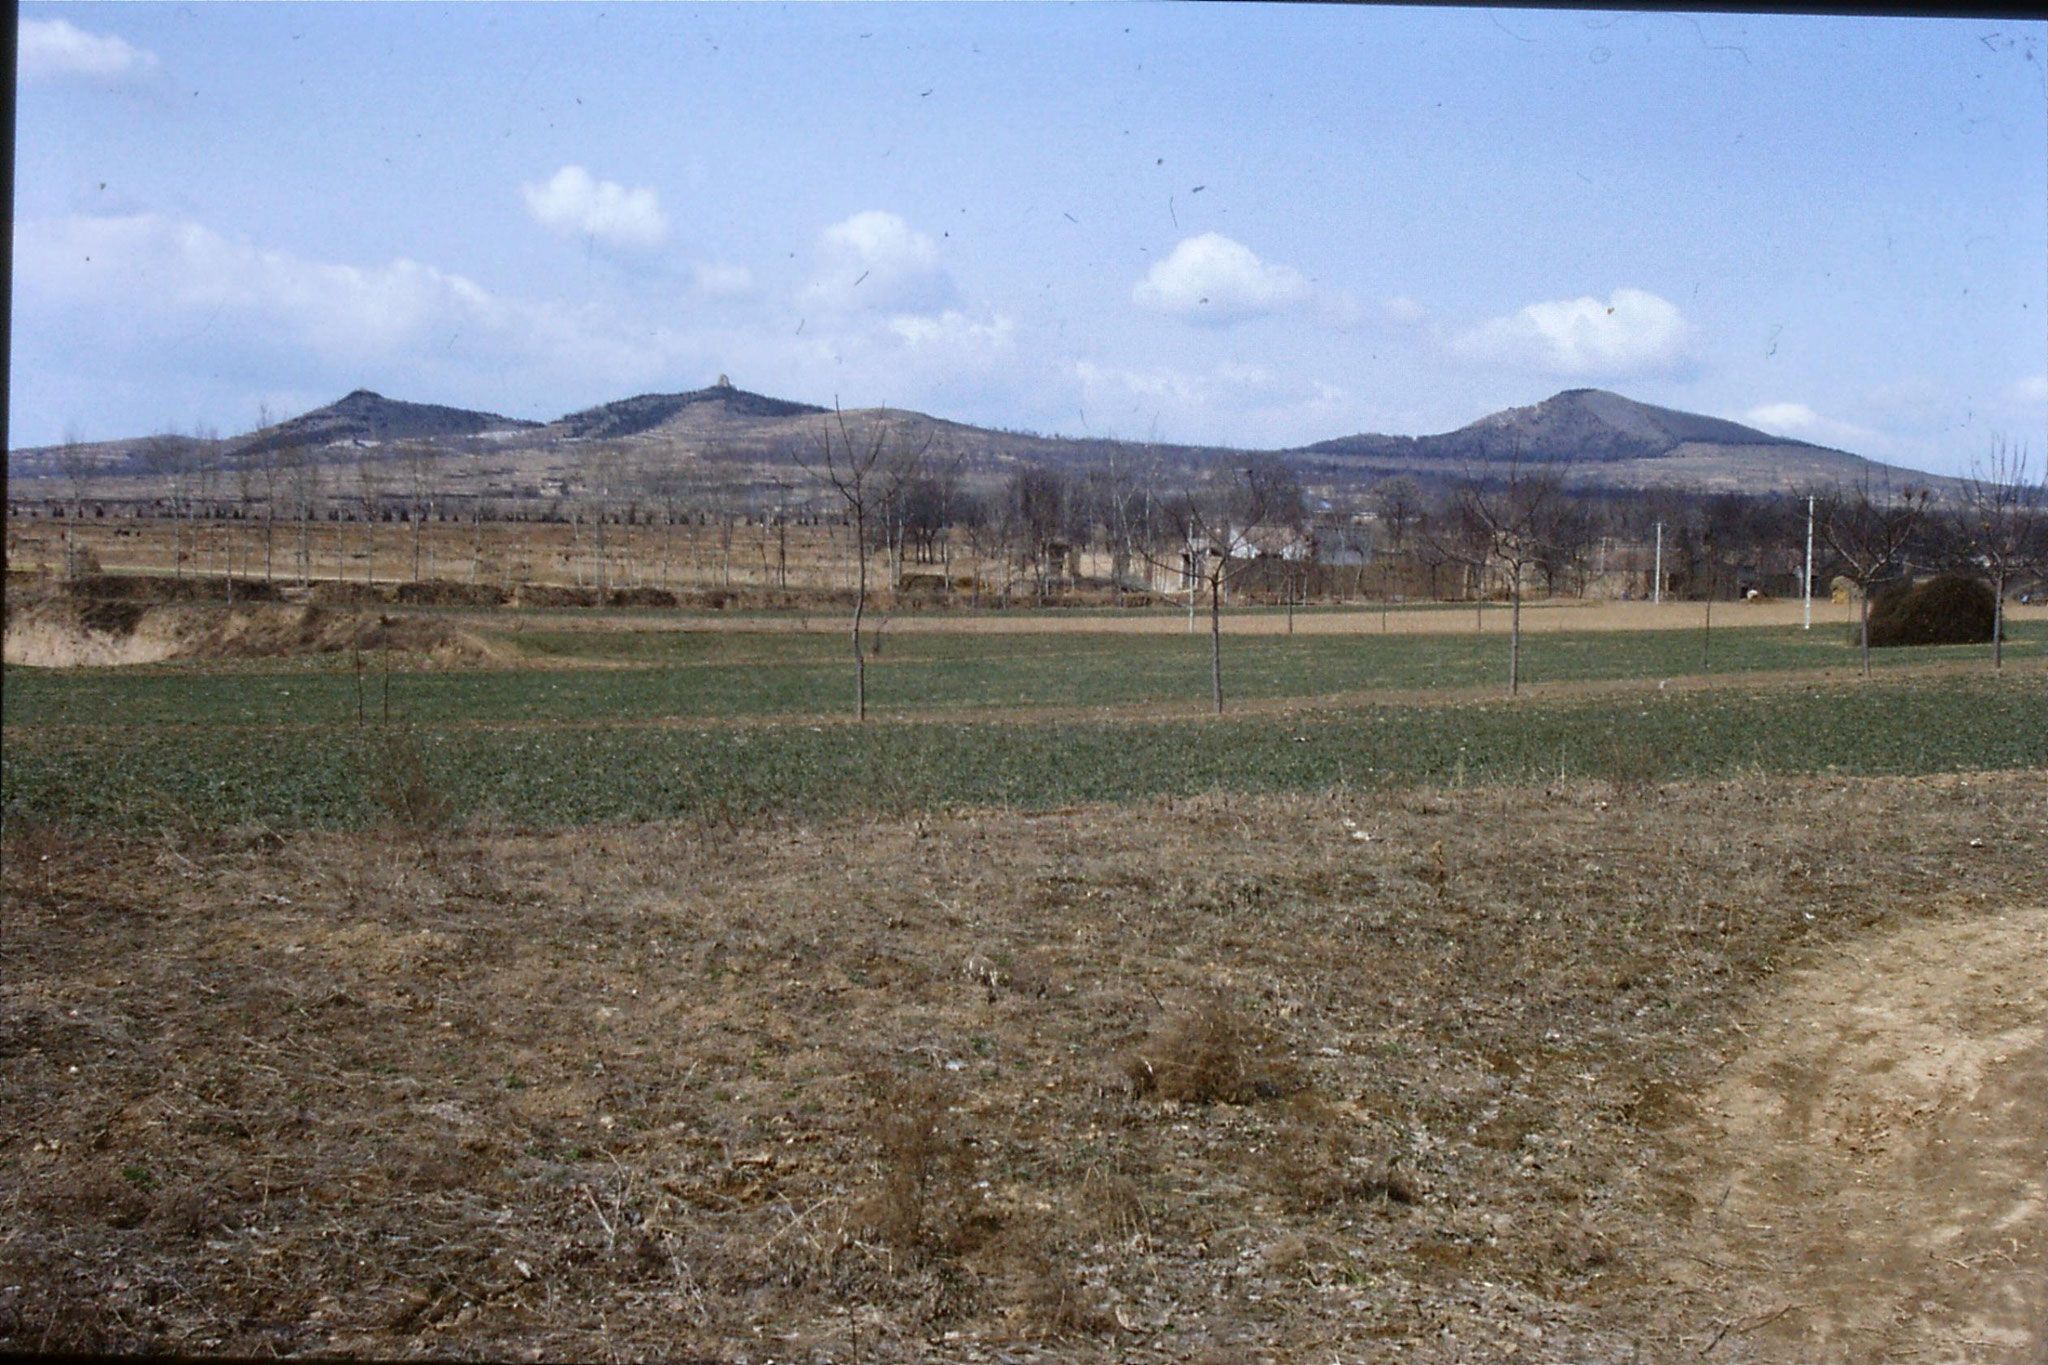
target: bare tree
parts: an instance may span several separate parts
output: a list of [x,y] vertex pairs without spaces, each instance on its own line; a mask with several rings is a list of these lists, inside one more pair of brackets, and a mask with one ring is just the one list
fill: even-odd
[[305,448],[294,441],[274,448],[269,463],[283,483],[290,499],[298,530],[296,558],[297,582],[300,588],[309,587],[312,564],[311,526],[320,491],[321,474],[320,467]]
[[594,514],[595,550],[598,561],[597,586],[600,598],[613,587],[610,565],[610,549],[606,527],[614,511],[614,500],[626,482],[626,457],[617,446],[606,445],[596,448],[588,462],[590,497]]
[[407,514],[411,524],[411,577],[416,583],[423,578],[423,554],[426,577],[433,577],[433,550],[430,523],[437,509],[440,490],[440,471],[438,454],[430,442],[416,441],[407,443],[401,450],[407,497]]
[[[191,491],[188,518],[192,523],[193,560],[203,568],[204,535],[210,523],[221,522],[219,503],[223,473],[217,428],[198,422],[193,429],[189,487]],[[227,600],[233,601],[232,540],[230,528],[224,523],[216,527]]]
[[[274,580],[274,535],[277,516],[280,469],[280,448],[268,439],[255,442],[239,456],[238,472],[248,490],[260,487],[264,508],[264,573],[266,584]],[[260,405],[256,431],[261,434],[272,426],[271,412],[267,405]]]
[[1996,437],[1989,458],[1973,461],[1956,514],[1962,539],[1970,559],[1990,575],[1994,594],[1993,669],[2002,669],[2005,596],[2011,577],[2032,567],[2038,570],[2048,550],[2048,516],[2044,516],[2044,482],[2032,477],[2028,450]]
[[478,582],[484,572],[484,518],[487,486],[481,448],[471,448],[469,477],[470,489],[471,552],[468,581],[472,586]]
[[1370,491],[1371,506],[1379,523],[1385,528],[1388,547],[1397,552],[1404,548],[1407,533],[1422,517],[1423,499],[1420,487],[1414,477],[1398,475],[1379,481]]
[[192,452],[187,439],[173,432],[160,432],[145,439],[137,455],[138,461],[153,480],[168,502],[173,522],[174,538],[173,551],[174,577],[182,578],[185,559],[183,513],[192,471]]
[[1815,523],[1818,534],[1841,563],[1842,574],[1856,585],[1861,600],[1859,637],[1861,673],[1866,680],[1870,676],[1869,625],[1872,597],[1877,589],[1907,571],[1904,555],[1925,516],[1930,494],[1927,488],[1904,487],[1894,492],[1886,479],[1874,485],[1868,472],[1849,488],[1836,487],[1815,494]]
[[851,627],[851,642],[855,665],[855,720],[865,720],[867,645],[863,634],[868,595],[868,536],[870,520],[877,512],[886,474],[884,459],[900,449],[885,411],[858,434],[835,402],[833,417],[821,421],[813,434],[816,449],[809,458],[798,452],[797,463],[836,494],[852,524],[855,565],[855,601]]
[[1044,604],[1057,571],[1062,532],[1065,525],[1069,492],[1067,480],[1056,470],[1040,466],[1025,466],[1015,471],[1007,485],[1004,509],[1006,526],[1020,562],[1032,576],[1040,606]]
[[78,542],[83,499],[95,468],[81,431],[76,424],[67,424],[56,458],[57,465],[66,482],[69,493],[69,525],[66,536],[66,575],[69,580],[79,577],[80,556]]
[[1569,503],[1561,475],[1553,465],[1525,466],[1517,450],[1510,460],[1504,480],[1487,481],[1469,474],[1454,496],[1452,521],[1469,556],[1483,577],[1489,567],[1499,570],[1506,580],[1511,603],[1508,689],[1511,696],[1519,692],[1523,587],[1525,574],[1552,554],[1559,523]]
[[1298,528],[1303,518],[1303,493],[1296,474],[1283,462],[1270,456],[1258,456],[1202,490],[1188,490],[1165,505],[1167,519],[1182,550],[1184,569],[1208,593],[1212,703],[1215,714],[1224,712],[1224,695],[1221,646],[1221,608],[1227,590],[1256,559],[1255,532],[1268,527]]
[[788,546],[791,509],[795,488],[794,482],[778,473],[770,476],[770,484],[776,492],[773,500],[772,521],[776,543],[776,559],[775,580],[778,590],[788,589]]
[[638,482],[659,508],[662,528],[660,558],[662,587],[673,587],[674,530],[687,498],[689,487],[688,476],[676,462],[672,450],[659,455],[650,454],[643,456],[638,471]]
[[357,499],[364,525],[365,585],[374,584],[375,525],[385,497],[385,473],[367,453],[359,454],[356,464]]

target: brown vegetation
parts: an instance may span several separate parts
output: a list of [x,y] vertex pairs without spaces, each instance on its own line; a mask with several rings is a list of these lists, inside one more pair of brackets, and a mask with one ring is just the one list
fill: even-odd
[[[1654,1360],[1735,1359],[1829,1303],[1821,1283],[1769,1302],[1770,1267],[1698,1243],[1724,1190],[1699,1119],[1716,1075],[1751,1049],[1776,976],[1856,937],[1911,923],[1961,927],[2033,897],[2048,845],[2039,773],[1925,780],[1787,780],[1186,801],[1030,815],[993,812],[831,825],[665,826],[526,834],[437,829],[430,805],[394,798],[386,834],[79,839],[17,820],[6,826],[0,1059],[0,1348],[771,1359]],[[2015,1228],[2002,1253],[2039,1268],[2039,1229]]]

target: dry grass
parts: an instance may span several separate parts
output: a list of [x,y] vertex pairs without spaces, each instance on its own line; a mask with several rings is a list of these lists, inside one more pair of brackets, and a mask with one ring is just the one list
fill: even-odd
[[1645,790],[1601,781],[1531,790],[1186,800],[1028,816],[997,812],[834,824],[435,833],[429,861],[411,834],[198,836],[108,845],[13,821],[5,829],[0,1057],[0,1349],[816,1360],[1010,1359],[1560,1361],[1695,1359],[1718,1306],[1674,1294],[1653,1269],[1696,1202],[1675,1114],[1738,1040],[1739,1011],[1774,974],[1829,941],[1907,917],[1963,916],[2034,893],[2048,843],[2040,773],[1975,779],[1754,781]]

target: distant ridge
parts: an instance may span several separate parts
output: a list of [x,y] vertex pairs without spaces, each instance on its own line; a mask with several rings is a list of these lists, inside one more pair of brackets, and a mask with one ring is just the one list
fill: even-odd
[[1564,391],[1538,404],[1502,410],[1446,434],[1406,438],[1361,433],[1304,447],[1309,452],[1340,455],[1397,456],[1455,463],[1462,461],[1492,462],[1516,458],[1526,461],[1619,462],[1658,459],[1692,446],[1821,448],[1810,443],[1775,436],[1734,422],[1646,404],[1607,391],[1587,388]]
[[[1872,461],[1837,449],[1773,435],[1732,421],[1638,402],[1605,390],[1582,388],[1491,414],[1448,433],[1412,437],[1362,433],[1271,452],[1292,462],[1305,481],[1343,488],[1404,475],[1431,486],[1505,477],[1509,460],[1557,466],[1567,480],[1582,489],[1779,493],[1867,478],[1942,488],[1954,480]],[[229,460],[287,445],[334,451],[346,458],[411,441],[454,451],[477,437],[489,440],[500,467],[531,487],[551,478],[572,487],[590,442],[620,441],[664,458],[718,465],[718,480],[745,480],[744,466],[788,468],[794,453],[816,448],[818,419],[833,409],[741,390],[720,374],[715,384],[689,392],[640,394],[539,423],[453,407],[396,401],[365,390],[243,438],[189,444],[210,447]],[[902,448],[928,450],[982,476],[997,476],[1022,462],[1069,469],[1149,461],[1188,474],[1252,452],[1216,447],[1124,442],[990,429],[904,409],[848,409],[844,417],[859,424],[887,421]],[[154,437],[93,443],[88,458],[101,467],[142,474],[141,453]],[[57,446],[9,451],[8,470],[13,477],[54,477],[60,467]]]
[[734,387],[721,376],[721,383],[702,389],[676,394],[644,394],[572,413],[548,425],[558,434],[573,439],[614,439],[646,433],[667,424],[688,410],[701,405],[715,405],[724,417],[774,419],[820,414],[826,411],[823,407],[773,398]]
[[534,428],[540,424],[485,412],[389,399],[368,390],[356,389],[338,401],[252,434],[249,438],[232,443],[238,454],[295,445],[318,446],[351,441],[379,442],[472,436],[492,431],[513,431]]

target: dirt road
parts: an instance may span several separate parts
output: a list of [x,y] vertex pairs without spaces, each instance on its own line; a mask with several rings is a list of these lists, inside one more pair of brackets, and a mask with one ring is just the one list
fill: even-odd
[[1695,1347],[1709,1360],[1771,1362],[1941,1361],[2037,1365],[2048,1357],[2048,907],[2035,903],[1973,918],[1925,921],[1888,936],[1858,941],[1789,980],[1751,1022],[1749,1044],[1700,1098],[1694,1128],[1697,1241],[1663,1268],[1671,1283],[1693,1303],[1714,1305],[1712,1326]]

